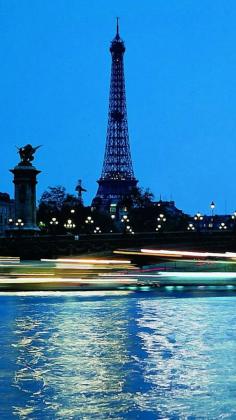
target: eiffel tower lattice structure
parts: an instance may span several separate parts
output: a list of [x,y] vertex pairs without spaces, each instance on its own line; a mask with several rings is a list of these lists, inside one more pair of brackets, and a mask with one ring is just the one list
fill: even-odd
[[106,143],[104,160],[101,177],[98,181],[99,186],[96,196],[93,201],[93,205],[99,204],[103,210],[110,211],[111,205],[115,206],[131,193],[132,189],[136,186],[138,181],[135,179],[132,162],[129,140],[127,115],[124,68],[124,60],[125,46],[123,41],[120,37],[119,30],[119,23],[117,18],[117,30],[116,35],[111,43],[110,50],[112,59],[109,104],[108,122]]

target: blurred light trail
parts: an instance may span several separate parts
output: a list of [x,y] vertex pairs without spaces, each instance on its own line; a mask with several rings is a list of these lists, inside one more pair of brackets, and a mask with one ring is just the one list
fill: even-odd
[[141,253],[146,254],[152,254],[160,256],[173,256],[177,258],[188,257],[201,257],[206,258],[208,257],[223,258],[227,259],[232,258],[236,258],[236,253],[228,252],[223,253],[207,252],[203,252],[185,251],[165,250],[145,249],[141,249]]
[[229,272],[231,273],[225,272],[167,272],[169,273],[163,272],[159,272],[158,275],[162,277],[171,277],[186,278],[190,279],[193,278],[197,278],[202,279],[200,278],[219,279],[236,279],[236,272]]
[[1,256],[0,256],[0,263],[6,264],[5,263],[9,264],[20,263],[20,258],[18,257]]
[[[76,283],[74,284],[82,283],[101,283],[99,284],[106,283],[110,283],[114,281],[114,279],[110,278],[105,278],[101,281],[99,282],[99,280],[86,278],[87,279],[77,278],[53,278],[47,279],[39,277],[37,278],[34,277],[25,279],[24,277],[19,277],[16,279],[3,279],[5,280],[0,279],[0,288],[2,284],[18,284],[18,286],[21,282],[23,284],[38,283],[36,284],[42,283],[40,284],[47,283]],[[133,278],[129,279],[120,279],[120,283],[130,283],[137,282],[137,279]]]
[[104,259],[83,259],[77,258],[79,259],[65,258],[59,258],[57,259],[41,259],[42,262],[52,262],[59,263],[57,262],[72,263],[76,263],[95,264],[119,264],[129,264],[132,262],[129,260],[124,260]]

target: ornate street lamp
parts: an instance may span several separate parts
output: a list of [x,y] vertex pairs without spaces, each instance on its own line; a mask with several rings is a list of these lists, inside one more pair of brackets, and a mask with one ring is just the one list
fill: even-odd
[[210,206],[212,213],[212,218],[214,215],[215,203],[212,201],[210,205]]
[[189,231],[194,231],[195,229],[194,225],[192,224],[194,223],[189,223],[187,229]]
[[131,226],[129,225],[127,225],[126,228],[127,233],[134,234],[134,232]]
[[15,226],[18,227],[19,227],[19,229],[23,227],[24,225],[24,221],[23,223],[22,219],[18,218],[20,219],[17,219],[16,223],[15,221]]
[[235,210],[231,216],[232,222],[231,226],[235,232],[236,224],[236,212]]
[[236,212],[235,210],[231,217],[235,222],[236,220]]
[[94,221],[91,216],[87,216],[86,221],[85,219],[85,223],[88,227],[88,228],[89,233],[92,226],[94,223]]
[[55,226],[59,224],[59,223],[56,217],[53,217],[50,222],[50,224]]
[[160,213],[157,218],[157,221],[158,223],[155,230],[156,230],[158,233],[159,229],[160,231],[166,221],[166,218],[164,214],[162,213]]
[[121,218],[121,222],[124,224],[123,228],[123,232],[124,234],[129,233],[129,229],[127,229],[127,225],[128,227],[127,223],[131,222],[130,221],[127,214],[126,214]]
[[51,230],[52,234],[56,234],[57,227],[59,223],[56,217],[52,217],[52,218],[49,223],[50,223],[51,227]]
[[101,228],[97,226],[96,228],[95,226],[94,232],[95,234],[102,233],[101,229],[99,229]]
[[121,220],[122,223],[128,223],[129,221],[128,215],[123,215],[123,216]]
[[94,221],[91,216],[88,216],[85,221],[86,224],[93,224],[94,222]]
[[64,225],[65,228],[71,230],[75,228],[76,226],[72,221],[71,219],[68,219],[66,223]]
[[196,222],[196,226],[199,231],[200,229],[200,222],[203,221],[203,217],[199,211],[198,211],[194,217],[194,219]]
[[197,212],[195,216],[194,215],[194,220],[198,221],[202,221],[203,219],[203,217],[200,212]]
[[158,218],[157,216],[157,221],[164,222],[166,222],[166,219],[164,214],[159,214]]
[[219,226],[219,229],[222,230],[226,230],[227,229],[227,225],[223,222],[221,222]]

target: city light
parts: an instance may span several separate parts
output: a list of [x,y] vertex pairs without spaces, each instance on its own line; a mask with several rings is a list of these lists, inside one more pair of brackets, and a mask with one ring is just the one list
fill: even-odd
[[158,223],[155,229],[156,231],[157,232],[162,229],[165,222],[166,222],[166,218],[164,214],[162,213],[160,213],[157,218],[157,221]]
[[18,218],[15,224],[17,227],[23,227],[24,225],[24,221],[23,223],[22,219],[19,218],[19,220]]
[[236,212],[235,210],[231,217],[233,220],[236,220]]
[[157,218],[158,221],[165,222],[166,220],[166,216],[165,218],[164,214],[159,214],[159,216]]
[[70,229],[74,229],[76,226],[72,221],[71,219],[68,219],[66,223],[64,225],[65,228]]
[[58,225],[59,223],[56,217],[53,217],[50,222],[51,225]]
[[210,205],[210,206],[212,213],[212,218],[214,215],[215,203],[212,201]]
[[129,221],[129,219],[127,215],[123,215],[122,220],[121,218],[121,222],[126,223],[130,222]]
[[94,222],[94,221],[91,216],[88,216],[85,221],[86,224],[93,224]]
[[198,221],[202,221],[203,219],[203,217],[200,212],[197,212],[195,216],[194,215],[194,220]]
[[227,228],[226,224],[223,222],[221,222],[219,226],[219,229],[222,230],[226,230]]
[[102,233],[101,229],[99,229],[101,228],[97,226],[96,228],[95,226],[94,232],[95,234],[100,233]]
[[134,234],[134,232],[132,228],[130,228],[132,227],[128,225],[127,227],[126,225],[126,231],[131,234]]

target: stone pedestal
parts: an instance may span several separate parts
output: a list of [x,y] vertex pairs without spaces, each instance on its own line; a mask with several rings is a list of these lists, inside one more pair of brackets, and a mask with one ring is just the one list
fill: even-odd
[[[37,176],[41,171],[37,170],[32,164],[28,163],[19,163],[14,169],[10,170],[14,174],[15,194],[15,219],[13,229],[17,231],[21,231],[25,234],[35,234],[40,230],[36,223],[36,192]],[[23,223],[16,225],[19,218]]]

